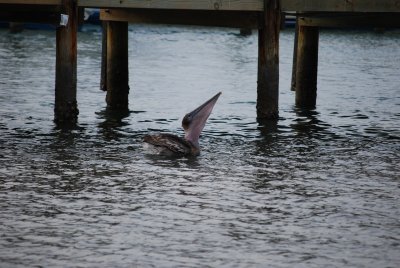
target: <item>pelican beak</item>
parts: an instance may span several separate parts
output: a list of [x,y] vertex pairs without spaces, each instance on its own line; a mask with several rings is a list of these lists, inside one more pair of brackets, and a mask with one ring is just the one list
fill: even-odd
[[190,141],[197,144],[200,134],[204,127],[207,120],[213,109],[213,108],[222,92],[220,92],[191,112],[186,114],[182,122],[183,127],[185,130],[185,138]]

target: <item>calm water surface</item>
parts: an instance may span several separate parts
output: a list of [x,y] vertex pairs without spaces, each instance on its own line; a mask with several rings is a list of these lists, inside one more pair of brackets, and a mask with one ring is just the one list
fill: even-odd
[[[242,38],[235,29],[136,26],[130,28],[130,114],[115,115],[105,112],[105,94],[99,90],[101,36],[98,30],[79,33],[78,85],[79,127],[72,130],[58,130],[53,123],[55,52],[54,32],[31,31],[15,34],[0,30],[0,267],[349,267],[400,267],[400,31],[389,31],[382,34],[359,31],[321,31],[317,110],[298,111],[294,106],[294,94],[290,90],[293,30],[284,30],[281,35],[280,120],[276,123],[258,123],[255,118],[257,51],[257,34]],[[180,122],[183,115],[219,91],[223,92],[201,137],[202,155],[197,158],[170,158],[148,155],[142,150],[141,141],[145,133],[159,131],[181,135]]]

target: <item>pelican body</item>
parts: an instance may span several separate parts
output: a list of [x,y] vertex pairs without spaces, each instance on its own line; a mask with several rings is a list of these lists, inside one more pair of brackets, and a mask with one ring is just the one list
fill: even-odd
[[185,115],[182,121],[182,126],[185,133],[185,137],[180,137],[170,134],[166,134],[146,135],[144,138],[144,147],[157,154],[170,155],[179,155],[196,156],[200,154],[199,137],[212,110],[218,99],[222,92],[220,92],[191,112]]

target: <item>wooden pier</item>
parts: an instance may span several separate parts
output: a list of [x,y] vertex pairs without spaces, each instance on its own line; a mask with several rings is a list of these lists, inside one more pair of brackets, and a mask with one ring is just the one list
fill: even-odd
[[[258,29],[257,117],[261,119],[278,119],[279,85],[279,35],[282,19],[286,14],[297,15],[292,76],[292,90],[296,91],[296,106],[310,108],[316,107],[317,87],[318,51],[319,28],[325,27],[400,27],[400,0],[228,0],[171,0],[167,1],[157,0],[0,0],[0,20],[16,22],[39,22],[57,24],[56,41],[55,116],[56,123],[77,122],[78,110],[76,97],[77,83],[77,32],[82,8],[101,8],[100,17],[103,22],[102,67],[100,87],[107,92],[106,100],[108,108],[112,110],[128,110],[129,79],[128,70],[128,23],[149,23],[235,27],[245,29]],[[61,14],[68,15],[68,22],[60,25]]]

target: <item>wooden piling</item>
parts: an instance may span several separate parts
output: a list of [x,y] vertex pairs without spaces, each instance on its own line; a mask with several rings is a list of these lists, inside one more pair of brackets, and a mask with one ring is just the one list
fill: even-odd
[[299,22],[298,17],[296,17],[295,31],[294,42],[293,56],[292,69],[292,75],[291,86],[291,90],[294,91],[296,90],[296,76],[297,58],[298,40]]
[[77,37],[78,15],[78,8],[76,0],[61,0],[61,12],[69,16],[67,25],[58,27],[56,31],[56,68],[55,91],[55,106],[54,110],[55,114],[54,119],[56,123],[76,123],[79,111],[78,110],[76,97],[77,89]]
[[316,104],[317,90],[317,80],[318,58],[319,29],[318,27],[312,27],[299,25],[298,38],[297,60],[296,69],[296,104],[298,107],[311,108],[315,108]]
[[108,22],[104,21],[102,23],[102,44],[101,63],[101,74],[100,89],[103,91],[107,91],[107,23]]
[[126,22],[109,21],[107,27],[107,71],[106,75],[107,87],[107,94],[106,98],[107,104],[107,108],[111,110],[128,110],[128,102],[129,86],[128,81],[129,77],[128,72],[128,23]]
[[281,25],[280,20],[281,13],[280,11],[279,0],[264,0],[264,14],[261,27],[259,30],[258,45],[258,70],[257,93],[257,117],[260,119],[278,119],[279,83],[279,34]]

